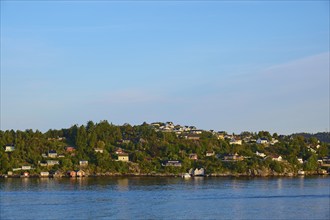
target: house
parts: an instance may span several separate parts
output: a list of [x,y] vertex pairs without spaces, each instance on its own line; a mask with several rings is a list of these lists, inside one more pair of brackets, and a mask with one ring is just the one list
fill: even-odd
[[77,172],[76,170],[76,176],[79,177],[83,177],[87,174],[82,170],[78,170]]
[[282,156],[275,155],[271,155],[270,158],[274,161],[278,161],[279,162],[283,160]]
[[68,170],[67,175],[71,177],[76,177],[77,174],[76,171],[69,171]]
[[301,158],[297,158],[298,162],[302,164],[303,164],[303,159]]
[[257,139],[256,143],[259,144],[268,144],[268,140],[264,138],[260,138],[258,139]]
[[175,160],[171,161],[173,160],[167,160],[169,161],[164,161],[166,162],[162,163],[162,166],[168,166],[181,167],[182,166],[181,162],[176,160],[174,161]]
[[57,156],[57,152],[54,150],[48,151],[48,154],[47,154],[49,158],[56,158]]
[[49,177],[49,172],[40,172],[40,177]]
[[123,149],[121,148],[117,148],[115,152],[115,154],[118,154],[116,155],[121,154],[125,153]]
[[186,139],[191,140],[199,140],[200,138],[200,136],[195,134],[189,134],[185,136]]
[[87,166],[88,165],[88,161],[84,160],[80,161],[79,160],[79,165],[82,166]]
[[234,154],[229,154],[224,156],[224,161],[239,161],[244,160],[244,157],[239,155],[236,153]]
[[222,140],[226,139],[225,138],[225,133],[218,133],[216,134],[217,138],[217,139]]
[[63,175],[64,174],[60,171],[58,170],[56,171],[52,174],[54,178],[55,177],[62,177]]
[[75,151],[75,148],[70,146],[67,146],[66,148],[66,152],[71,152]]
[[215,155],[215,152],[213,151],[207,151],[206,153],[206,157],[210,157]]
[[50,166],[59,165],[59,161],[57,160],[47,160],[46,163],[47,161],[47,166]]
[[204,176],[205,175],[205,171],[204,168],[200,168],[200,169],[196,168],[195,170],[190,169],[192,170],[188,171],[194,176]]
[[116,161],[122,161],[126,162],[129,161],[129,155],[126,153],[120,153],[122,154],[118,154],[118,160]]
[[229,141],[229,144],[234,145],[234,144],[237,145],[242,145],[242,140],[233,138]]
[[104,150],[100,148],[94,148],[94,151],[97,153],[103,153]]
[[192,134],[202,134],[203,130],[197,129],[193,129],[189,132]]
[[195,153],[191,153],[193,154],[189,154],[189,159],[194,160],[198,160],[198,155]]
[[279,142],[277,139],[273,138],[272,139],[270,142],[271,145],[273,145]]
[[23,165],[21,169],[24,170],[30,170],[31,168],[31,166],[27,165]]
[[5,148],[5,152],[13,152],[15,149],[15,147],[11,145],[6,145]]
[[258,156],[263,158],[267,156],[263,153],[261,153],[257,151],[256,152],[255,154]]

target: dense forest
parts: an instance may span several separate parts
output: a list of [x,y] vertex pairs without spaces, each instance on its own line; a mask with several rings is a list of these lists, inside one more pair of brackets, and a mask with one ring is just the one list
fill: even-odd
[[[68,129],[50,130],[44,133],[31,130],[19,131],[9,130],[0,132],[0,174],[11,172],[18,175],[22,170],[22,166],[29,167],[30,174],[38,174],[42,171],[54,172],[59,171],[65,174],[71,170],[84,169],[88,175],[110,175],[117,174],[154,175],[158,174],[165,175],[177,175],[187,172],[192,168],[204,168],[209,175],[274,175],[297,174],[298,170],[315,173],[322,169],[329,169],[323,165],[329,162],[330,144],[319,140],[313,135],[285,135],[271,134],[267,131],[253,132],[243,132],[237,135],[224,132],[204,131],[195,129],[187,130],[180,130],[180,126],[167,123],[147,124],[133,126],[126,124],[120,126],[114,125],[105,120],[98,123],[90,121],[85,125],[74,125]],[[117,158],[121,155],[128,155],[128,161],[122,161]],[[164,130],[168,124],[172,126],[173,130]],[[82,165],[82,161],[87,161],[87,163]]]

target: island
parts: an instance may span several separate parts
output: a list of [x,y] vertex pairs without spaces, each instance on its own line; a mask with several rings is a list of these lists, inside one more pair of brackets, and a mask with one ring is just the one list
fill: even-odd
[[163,122],[145,123],[133,126],[129,124],[115,125],[105,120],[96,123],[90,121],[85,125],[74,125],[69,128],[57,130],[51,129],[44,133],[30,129],[24,131],[12,130],[0,131],[0,177],[70,177],[99,176],[184,176],[188,173],[206,176],[287,176],[328,174],[330,170],[330,149],[329,132],[310,134],[305,133],[286,135],[271,134],[267,131],[251,132],[243,132],[239,134],[230,134],[224,131],[205,130],[190,126],[177,125],[172,122]]

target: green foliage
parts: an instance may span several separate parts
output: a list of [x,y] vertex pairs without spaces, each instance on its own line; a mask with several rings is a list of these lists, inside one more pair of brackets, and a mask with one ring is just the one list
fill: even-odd
[[[92,173],[102,173],[106,172],[119,173],[139,172],[144,173],[169,173],[178,174],[182,172],[186,172],[191,168],[204,167],[208,173],[221,173],[225,172],[242,173],[247,173],[252,169],[270,169],[282,174],[287,168],[295,168],[303,166],[296,159],[301,158],[308,161],[303,165],[304,170],[313,171],[318,169],[317,159],[329,156],[330,148],[329,144],[318,142],[316,138],[299,135],[280,137],[275,132],[272,136],[268,131],[261,131],[257,134],[249,132],[242,132],[241,137],[266,138],[270,141],[272,137],[281,141],[273,146],[267,146],[254,143],[245,143],[241,145],[229,145],[228,140],[220,140],[211,132],[203,131],[198,141],[187,140],[177,135],[173,132],[163,132],[157,131],[146,123],[136,126],[125,124],[121,126],[116,126],[106,121],[95,123],[90,121],[85,125],[78,126],[74,125],[68,129],[54,130],[49,130],[43,134],[39,131],[28,130],[22,131],[0,131],[0,143],[2,147],[0,151],[0,170],[1,174],[23,165],[32,165],[37,173],[41,170],[59,170],[66,171],[80,168],[79,160],[89,160],[88,170]],[[65,157],[57,158],[61,164],[51,167],[41,167],[40,162],[45,163],[48,158],[44,158],[41,154],[46,154],[50,149]],[[213,151],[221,157],[228,154],[238,153],[246,158],[241,161],[225,162],[215,156],[206,157],[206,151]],[[116,161],[117,157],[115,150],[120,147],[130,155],[130,163]],[[265,153],[267,155],[282,155],[286,162],[273,161],[269,158],[263,159],[255,155],[256,151]],[[182,167],[163,167],[160,162],[165,160],[178,160],[182,162]],[[4,145],[15,145],[15,151],[9,152],[4,151]],[[65,152],[65,146],[72,146],[76,148],[76,152]],[[198,161],[189,160],[190,153],[197,153]],[[104,149],[104,153],[95,153],[94,148]],[[316,150],[316,155],[309,147],[311,146]],[[320,148],[316,148],[319,143]]]

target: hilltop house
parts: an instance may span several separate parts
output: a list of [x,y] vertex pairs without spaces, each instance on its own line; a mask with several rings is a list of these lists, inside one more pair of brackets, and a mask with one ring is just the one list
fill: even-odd
[[233,138],[228,142],[232,145],[235,145],[233,144],[238,145],[242,145],[242,140],[234,138]]
[[258,139],[257,139],[256,143],[259,144],[268,144],[268,140],[264,138],[260,138]]

